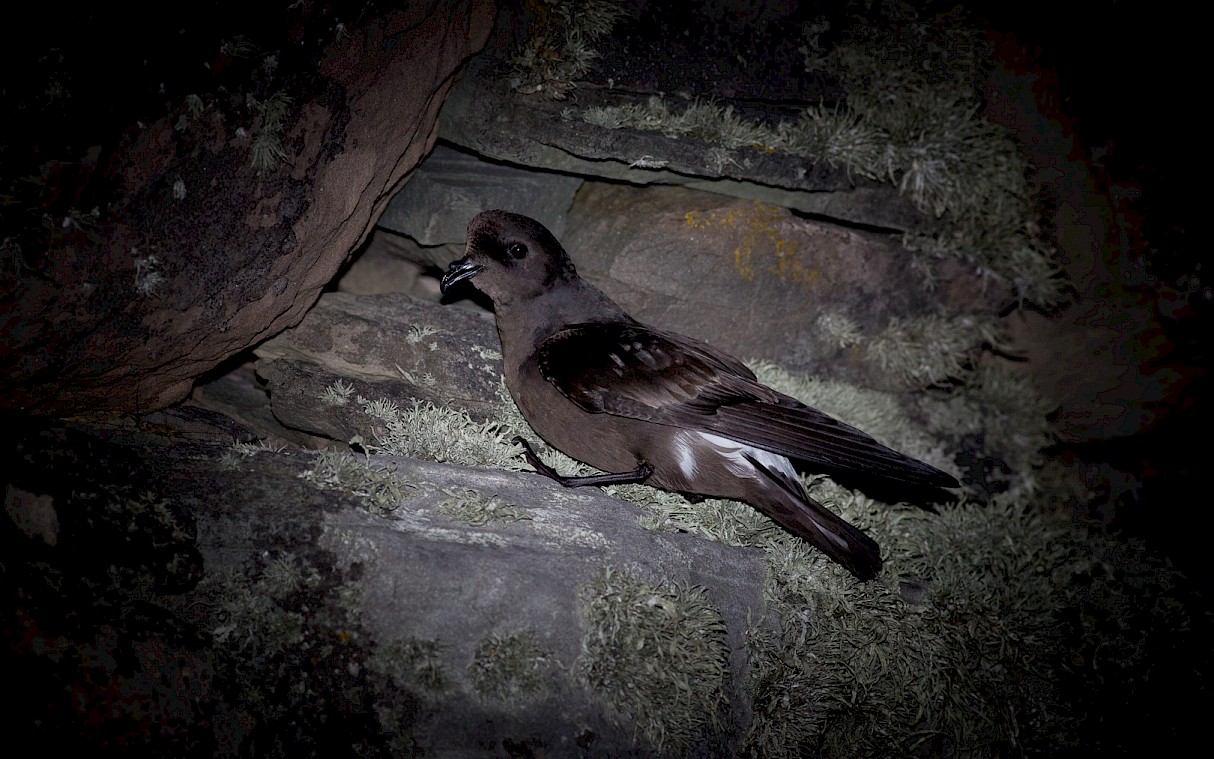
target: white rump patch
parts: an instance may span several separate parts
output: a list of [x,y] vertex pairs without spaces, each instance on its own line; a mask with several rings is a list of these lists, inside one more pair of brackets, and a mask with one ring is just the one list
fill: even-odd
[[696,461],[695,450],[697,446],[708,445],[725,458],[728,470],[736,476],[758,478],[758,473],[748,457],[774,472],[795,482],[799,481],[794,468],[787,457],[741,443],[712,433],[682,430],[677,433],[674,438],[680,470],[689,479],[693,478],[698,470],[699,462]]
[[703,437],[701,433],[686,431],[680,431],[674,435],[674,440],[679,467],[686,479],[691,480],[698,470],[698,466],[693,449],[698,439]]

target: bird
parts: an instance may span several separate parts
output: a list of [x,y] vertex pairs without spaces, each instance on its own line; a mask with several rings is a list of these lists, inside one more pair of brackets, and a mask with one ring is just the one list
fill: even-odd
[[540,460],[527,439],[516,437],[530,466],[566,487],[642,483],[698,499],[708,497],[744,501],[866,582],[876,577],[883,566],[877,541],[810,497],[793,462],[810,472],[860,478],[897,491],[931,492],[960,486],[952,475],[881,444],[866,433],[761,383],[743,362],[703,341],[643,324],[630,316],[601,290],[579,276],[568,253],[549,230],[531,217],[500,210],[485,210],[469,222],[465,256],[451,263],[439,283],[444,298],[460,282],[468,281],[492,302],[500,342],[506,388],[529,425],[548,445],[604,473],[564,477]]

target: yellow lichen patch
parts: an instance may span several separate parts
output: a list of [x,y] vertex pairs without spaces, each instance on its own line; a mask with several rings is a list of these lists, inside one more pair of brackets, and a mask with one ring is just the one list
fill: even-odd
[[776,242],[774,254],[775,263],[768,268],[783,280],[791,280],[806,287],[816,282],[820,275],[819,270],[806,267],[797,257],[795,244],[782,239]]
[[792,281],[805,286],[813,285],[819,277],[819,272],[804,265],[797,255],[797,243],[783,236],[780,222],[785,215],[783,209],[755,201],[751,207],[740,207],[702,213],[690,211],[685,214],[685,222],[694,229],[705,230],[715,227],[726,227],[739,229],[742,237],[734,251],[735,269],[744,280],[753,281],[757,271],[756,254],[770,257],[772,262],[764,268],[785,281]]
[[751,261],[753,251],[748,245],[735,249],[735,267],[741,277],[749,281],[753,281],[755,273],[754,267]]

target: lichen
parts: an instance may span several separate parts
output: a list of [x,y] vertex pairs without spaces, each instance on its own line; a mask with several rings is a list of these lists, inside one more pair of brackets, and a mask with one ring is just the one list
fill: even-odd
[[414,324],[410,326],[405,338],[407,344],[414,345],[420,344],[426,337],[436,334],[437,330],[432,326],[423,324]]
[[307,587],[316,587],[321,580],[315,568],[308,565],[298,557],[284,553],[268,561],[258,582],[258,587],[274,599],[281,600]]
[[589,73],[591,63],[599,56],[591,46],[600,38],[609,33],[617,21],[626,14],[623,7],[609,0],[563,0],[554,3],[536,4],[538,11],[531,20],[533,32],[511,59],[512,68],[511,87],[521,93],[538,95],[555,100],[562,100],[577,87],[576,81]]
[[209,631],[215,642],[236,652],[261,659],[279,655],[297,648],[305,638],[307,623],[303,613],[285,607],[279,594],[279,601],[263,590],[279,591],[278,587],[259,588],[250,577],[234,570],[229,570],[208,578],[202,593],[212,595],[214,600],[207,608],[211,621]]
[[277,93],[260,102],[251,95],[247,96],[247,100],[252,110],[261,115],[261,125],[252,143],[250,158],[250,165],[260,174],[272,169],[287,159],[289,155],[282,143],[282,136],[294,100],[284,93]]
[[533,631],[526,630],[503,635],[491,634],[482,639],[475,650],[473,662],[468,666],[468,674],[472,684],[482,698],[508,701],[512,704],[524,699],[541,698],[546,692],[545,684],[550,670],[558,664],[550,652],[540,647]]
[[866,340],[863,347],[865,357],[880,369],[911,387],[927,387],[965,379],[971,374],[981,351],[986,347],[1001,347],[1008,341],[997,321],[992,317],[976,314],[937,314],[914,318],[892,317],[882,331]]
[[709,602],[703,589],[673,585],[654,585],[635,576],[608,569],[584,587],[580,598],[583,624],[582,653],[575,665],[577,677],[640,730],[660,755],[682,755],[717,730],[719,717],[726,704],[725,691],[729,670],[729,650],[725,640],[726,626],[719,610]]
[[847,348],[860,343],[863,339],[863,334],[858,324],[844,313],[832,311],[824,311],[816,318],[814,323],[815,331],[826,343],[838,348]]
[[223,453],[219,459],[219,464],[223,469],[234,470],[239,469],[245,460],[254,456],[261,452],[282,453],[287,449],[285,444],[268,440],[260,440],[253,442],[236,440]]
[[475,526],[480,526],[492,523],[508,523],[532,519],[527,510],[513,504],[503,502],[494,497],[486,497],[472,490],[463,490],[445,489],[441,491],[449,497],[439,505],[439,512],[455,520]]
[[[809,572],[795,545],[773,546],[772,562],[785,571],[770,576],[768,594],[781,618],[779,631],[751,630],[752,671],[749,685],[757,715],[747,738],[748,748],[763,756],[795,756],[813,746],[831,755],[852,756],[902,754],[954,755],[976,745],[1010,745],[1025,713],[1056,708],[1048,679],[1043,674],[1052,655],[1050,571],[1066,552],[1058,544],[1059,527],[1008,502],[991,509],[959,508],[931,520],[910,512],[901,519],[917,540],[896,542],[886,546],[886,581],[853,585],[843,594],[817,572]],[[909,583],[916,592],[908,595],[903,583]]]
[[337,379],[325,388],[320,397],[321,402],[330,406],[344,406],[350,401],[354,393],[354,387],[349,383],[341,379]]
[[755,201],[750,207],[732,208],[721,212],[711,211],[705,215],[691,210],[684,215],[686,224],[696,230],[709,230],[718,226],[740,230],[740,241],[734,252],[734,265],[739,277],[752,282],[760,267],[782,280],[795,282],[803,286],[811,286],[819,280],[818,270],[807,267],[798,256],[796,241],[785,236],[779,222],[782,217],[782,209]]
[[365,503],[372,512],[378,515],[387,515],[399,508],[403,501],[413,496],[417,487],[400,479],[383,467],[375,467],[367,460],[360,460],[351,454],[325,451],[318,454],[312,467],[300,474],[301,478],[317,487],[338,491],[359,499]]
[[163,285],[166,279],[161,270],[162,263],[158,257],[153,255],[137,256],[134,260],[135,273],[134,282],[136,291],[141,295],[147,296],[152,294]]
[[446,463],[516,470],[521,468],[518,456],[519,448],[510,442],[513,436],[503,423],[494,421],[480,422],[472,419],[465,410],[437,406],[429,402],[415,401],[411,408],[402,410],[395,403],[382,399],[373,401],[359,396],[358,400],[365,413],[382,423],[373,447],[379,452]]
[[433,694],[441,693],[447,689],[450,679],[442,664],[444,646],[439,640],[408,637],[377,645],[372,653],[366,660],[366,665],[369,670],[389,679],[396,688]]

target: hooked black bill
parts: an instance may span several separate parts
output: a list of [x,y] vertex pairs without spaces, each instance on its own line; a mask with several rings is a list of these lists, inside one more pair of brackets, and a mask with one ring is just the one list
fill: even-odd
[[445,296],[450,288],[460,282],[474,277],[484,270],[484,266],[471,261],[467,256],[452,263],[440,281],[440,293]]

